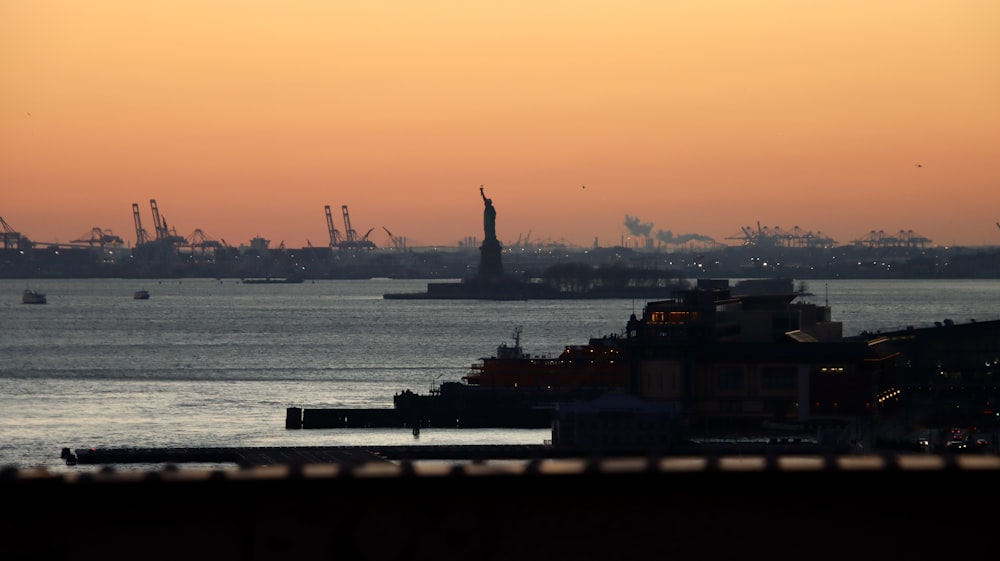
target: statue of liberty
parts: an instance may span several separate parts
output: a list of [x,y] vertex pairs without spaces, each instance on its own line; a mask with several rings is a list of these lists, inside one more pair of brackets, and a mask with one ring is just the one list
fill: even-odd
[[484,202],[484,229],[485,237],[484,242],[487,243],[497,241],[495,225],[496,223],[496,211],[492,203],[492,200],[486,197],[483,191],[483,186],[480,186],[480,192]]

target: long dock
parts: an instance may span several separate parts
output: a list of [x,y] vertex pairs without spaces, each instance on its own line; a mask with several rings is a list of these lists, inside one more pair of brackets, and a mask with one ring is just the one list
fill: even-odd
[[358,448],[298,447],[249,447],[247,448],[91,448],[77,449],[72,452],[63,451],[63,458],[70,464],[174,464],[193,463],[216,464],[235,464],[242,467],[249,467],[282,464],[327,463],[358,464],[384,460],[367,449]]
[[91,448],[63,449],[62,457],[69,464],[165,464],[204,463],[235,464],[242,467],[256,467],[272,465],[299,465],[313,463],[337,463],[343,465],[361,465],[374,462],[386,462],[416,460],[495,460],[499,459],[524,460],[571,456],[570,452],[557,450],[545,445],[464,445],[448,446],[415,445],[409,446],[265,447],[203,448]]

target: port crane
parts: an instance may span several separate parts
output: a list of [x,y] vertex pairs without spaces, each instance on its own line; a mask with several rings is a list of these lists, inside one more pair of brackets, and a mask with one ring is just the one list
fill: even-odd
[[529,230],[526,236],[523,236],[523,243],[522,240],[522,234],[519,233],[519,237],[518,237],[517,241],[512,244],[511,243],[512,247],[522,248],[526,248],[529,246],[532,230]]
[[334,225],[334,221],[333,219],[330,205],[326,205],[324,207],[331,248],[339,248],[343,240],[341,235]]
[[216,249],[224,247],[223,244],[209,237],[202,229],[198,228],[193,231],[187,238],[190,242],[191,250],[199,249],[203,255],[208,248]]
[[107,246],[120,246],[124,245],[123,240],[109,229],[102,229],[98,227],[93,227],[89,234],[85,234],[76,239],[70,241],[73,243],[85,243],[92,247],[96,246],[103,248]]
[[154,222],[154,227],[156,234],[156,240],[167,243],[187,243],[183,237],[177,235],[175,230],[168,227],[165,217],[161,217],[155,199],[150,199],[151,206]]
[[2,247],[5,249],[22,249],[22,239],[25,246],[29,243],[27,239],[22,237],[20,233],[15,230],[0,216],[0,239],[2,239]]
[[351,226],[349,214],[347,205],[342,205],[342,210],[343,218],[345,229],[345,233],[347,240],[350,244],[354,244],[358,241],[356,232]]
[[81,236],[77,239],[72,240],[68,243],[53,243],[33,242],[12,227],[0,216],[0,249],[15,249],[23,251],[31,249],[36,245],[45,245],[51,249],[64,248],[76,248],[87,247],[91,249],[98,247],[102,249],[107,248],[119,248],[124,245],[124,241],[109,229],[94,228],[88,233]]
[[871,230],[868,235],[853,242],[856,246],[866,246],[870,248],[885,248],[889,247],[906,248],[917,248],[922,249],[926,247],[932,240],[914,233],[912,230],[901,230],[894,235],[890,235],[880,229],[879,231]]
[[347,205],[342,205],[342,213],[344,225],[344,231],[343,235],[335,226],[330,205],[325,205],[324,209],[330,241],[330,247],[342,250],[350,250],[363,248],[370,249],[375,249],[375,244],[367,239],[374,228],[370,228],[363,236],[359,236],[351,225],[350,218]]
[[375,228],[370,228],[363,236],[359,236],[351,225],[348,209],[347,205],[342,205],[342,211],[345,229],[346,239],[341,245],[342,248],[353,249],[375,249],[375,244],[368,239],[370,234]]
[[165,220],[161,219],[155,199],[150,199],[151,208],[154,224],[155,240],[164,240],[169,234],[169,232]]
[[132,204],[134,222],[136,233],[136,245],[139,246],[144,245],[152,241],[153,239],[147,231],[142,227],[139,206],[136,202]]
[[741,234],[727,237],[727,239],[742,240],[744,246],[771,247],[831,247],[837,242],[819,232],[813,233],[796,226],[790,231],[786,231],[779,227],[772,227],[762,226],[758,220],[756,224],[756,230],[748,226],[741,227]]
[[383,226],[383,230],[387,233],[390,239],[393,248],[403,250],[405,250],[405,239],[394,235],[387,228]]

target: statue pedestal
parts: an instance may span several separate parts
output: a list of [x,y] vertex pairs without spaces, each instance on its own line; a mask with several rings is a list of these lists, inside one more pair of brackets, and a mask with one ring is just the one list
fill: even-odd
[[496,240],[488,240],[483,242],[480,248],[480,262],[478,272],[478,277],[498,277],[503,275],[503,270],[501,258],[501,244]]

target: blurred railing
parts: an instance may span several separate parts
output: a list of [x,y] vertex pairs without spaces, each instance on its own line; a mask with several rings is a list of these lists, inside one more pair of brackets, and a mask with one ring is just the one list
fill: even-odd
[[1,521],[7,558],[98,557],[257,559],[297,556],[356,559],[672,559],[773,556],[819,559],[890,558],[995,555],[998,551],[995,517],[1000,491],[1000,457],[993,455],[876,454],[868,455],[737,455],[540,459],[521,461],[328,463],[218,469],[182,469],[170,464],[156,471],[102,469],[61,473],[32,469],[6,469],[0,472]]

